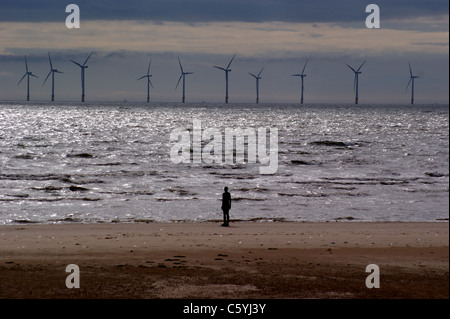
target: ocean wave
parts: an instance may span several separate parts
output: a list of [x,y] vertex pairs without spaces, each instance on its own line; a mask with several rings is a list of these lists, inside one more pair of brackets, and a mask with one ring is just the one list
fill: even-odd
[[265,201],[268,199],[262,198],[258,198],[242,197],[233,197],[232,201],[238,202],[239,201]]
[[0,180],[9,180],[18,181],[16,180],[23,181],[29,180],[42,181],[56,180],[63,181],[70,181],[71,175],[67,174],[54,174],[50,173],[48,174],[0,174]]
[[235,179],[239,180],[248,179],[254,179],[259,177],[259,175],[247,174],[241,174],[223,173],[215,172],[211,172],[208,174],[225,179]]

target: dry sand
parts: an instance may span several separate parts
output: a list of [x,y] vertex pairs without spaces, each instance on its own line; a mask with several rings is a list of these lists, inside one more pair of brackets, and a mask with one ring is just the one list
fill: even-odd
[[[226,229],[214,223],[84,224],[43,225],[16,225],[0,226],[0,298],[161,298],[165,299],[204,298],[263,299],[284,298],[449,298],[449,223],[366,223],[344,222],[314,223],[239,222]],[[64,271],[68,264],[77,264],[80,269],[80,289],[68,289],[64,283],[69,274]],[[365,271],[368,264],[377,264],[380,269],[380,289],[368,289],[365,284],[368,275]]]

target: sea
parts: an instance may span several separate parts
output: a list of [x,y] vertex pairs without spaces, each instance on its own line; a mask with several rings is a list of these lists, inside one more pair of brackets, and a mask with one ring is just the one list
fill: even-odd
[[[0,225],[32,223],[50,224],[71,223],[119,223],[198,222],[221,221],[221,200],[224,187],[228,187],[232,197],[231,219],[235,221],[275,222],[291,221],[332,222],[339,221],[366,222],[449,222],[449,105],[445,105],[253,104],[90,102],[82,103],[0,102]],[[262,162],[253,162],[247,157],[235,163],[223,161],[175,162],[172,156],[182,154],[171,136],[177,131],[192,132],[195,121],[200,122],[203,130],[212,129],[224,134],[227,129],[249,129],[267,128],[267,133],[277,128],[277,170],[272,174],[261,174]],[[194,148],[187,145],[188,159],[193,159]],[[267,148],[275,148],[267,136]]]

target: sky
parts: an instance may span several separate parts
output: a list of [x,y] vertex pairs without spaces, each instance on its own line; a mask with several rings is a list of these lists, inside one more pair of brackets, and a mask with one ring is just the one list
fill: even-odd
[[[56,75],[56,101],[79,101],[81,96],[80,70],[70,59],[82,63],[92,51],[86,72],[86,101],[146,101],[146,80],[136,80],[146,73],[150,58],[152,79],[151,100],[155,102],[180,102],[182,93],[181,87],[175,90],[180,73],[178,62],[179,56],[185,71],[195,73],[186,77],[186,102],[222,103],[225,96],[225,74],[212,65],[226,67],[232,56],[236,54],[230,75],[230,103],[254,103],[256,95],[256,82],[248,73],[257,73],[264,67],[260,84],[260,103],[298,103],[300,99],[300,78],[290,76],[301,72],[306,60],[305,103],[352,103],[354,99],[354,74],[346,65],[356,68],[367,59],[359,79],[360,103],[410,103],[410,93],[406,88],[410,77],[408,64],[411,63],[414,74],[420,77],[416,82],[416,103],[449,103],[449,2],[445,0],[375,0],[371,1],[349,0],[153,0],[105,1],[71,0],[0,0],[0,100],[26,100],[26,81],[17,84],[25,72],[25,55],[30,70],[40,78],[31,78],[31,99],[37,101],[49,100],[51,95],[51,80],[43,83],[49,71],[48,50],[51,54],[54,67],[65,73]],[[380,7],[381,28],[368,30],[365,22],[367,17],[366,6],[373,3]],[[80,29],[66,28],[66,6],[73,3],[80,7]]]

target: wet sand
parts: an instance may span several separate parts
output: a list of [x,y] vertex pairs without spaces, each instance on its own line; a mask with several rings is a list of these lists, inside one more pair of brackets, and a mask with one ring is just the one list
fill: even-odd
[[[449,298],[449,223],[367,223],[345,222],[315,223],[239,222],[225,228],[213,223],[184,223],[162,224],[156,223],[114,224],[10,225],[0,227],[0,298],[69,298],[204,299],[270,299],[337,298],[341,299],[386,298]],[[368,275],[365,271],[368,264],[377,264],[380,269],[380,289],[368,289],[365,283]],[[68,289],[65,284],[68,274],[65,270],[70,263],[80,267],[80,289]]]

